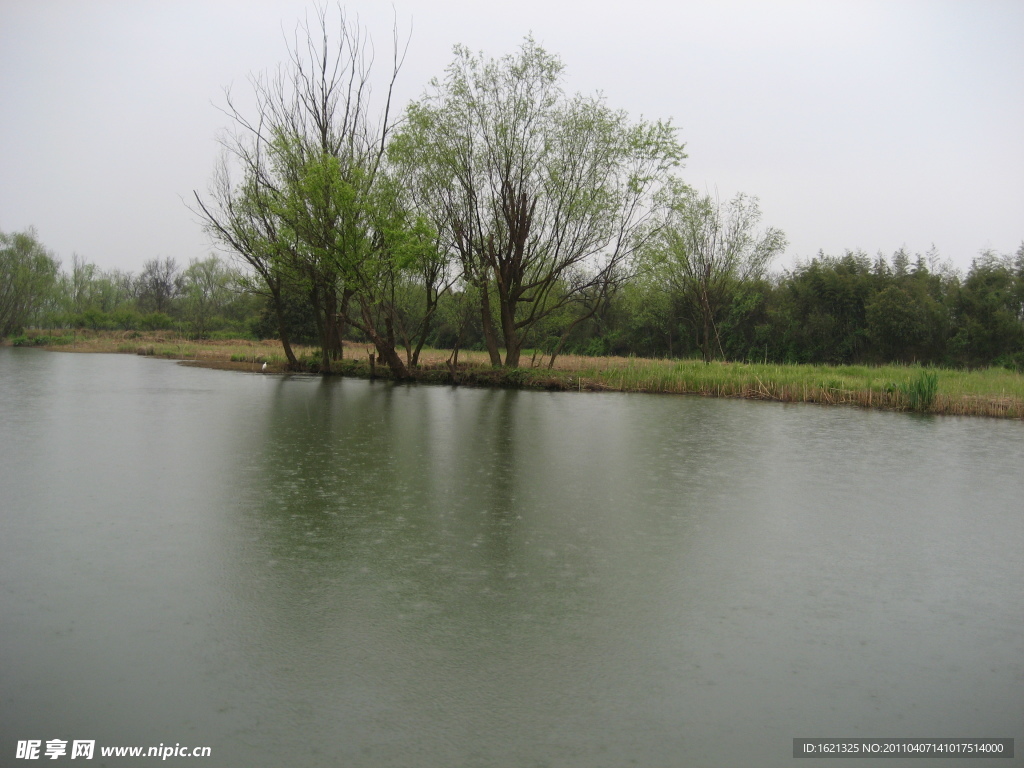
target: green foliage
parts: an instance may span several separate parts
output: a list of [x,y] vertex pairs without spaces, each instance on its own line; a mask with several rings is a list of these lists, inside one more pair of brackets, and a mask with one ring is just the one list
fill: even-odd
[[761,361],[767,359],[772,339],[772,330],[770,324],[769,308],[772,286],[765,279],[753,280],[737,283],[718,329],[725,357],[731,360]]
[[180,271],[175,258],[166,257],[162,259],[152,259],[145,262],[143,269],[136,281],[137,305],[140,312],[170,314],[174,311],[177,299],[181,291]]
[[992,364],[999,360],[1012,362],[1024,354],[1024,271],[1022,267],[1024,248],[1023,244],[1015,259],[1007,255],[1001,257],[988,251],[974,262],[966,280],[952,292],[951,302],[955,333],[950,342],[950,356],[957,363],[974,367]]
[[500,347],[505,349],[504,365],[516,367],[524,344],[543,341],[551,334],[547,323],[568,308],[572,310],[553,342],[561,346],[578,325],[597,314],[628,272],[630,259],[656,194],[685,155],[672,126],[665,122],[630,122],[625,113],[609,108],[601,96],[567,96],[563,90],[564,64],[528,37],[515,54],[492,60],[459,46],[443,81],[433,80],[425,98],[407,108],[405,125],[390,144],[389,158],[410,186],[417,205],[432,222],[460,264],[462,282],[476,292],[483,338],[494,364],[501,364]]
[[[209,233],[252,266],[258,290],[272,301],[276,329],[291,363],[296,364],[287,334],[286,294],[299,294],[310,304],[321,351],[320,367],[327,373],[343,353],[342,334],[352,325],[371,339],[398,379],[404,377],[404,365],[394,349],[400,318],[397,286],[423,254],[425,232],[406,212],[401,185],[390,185],[383,157],[386,138],[393,127],[388,107],[401,56],[397,50],[381,120],[371,116],[369,81],[373,48],[361,29],[350,27],[340,7],[338,31],[329,30],[326,10],[318,13],[319,30],[304,26],[305,42],[296,41],[289,51],[289,62],[274,77],[252,77],[257,116],[243,116],[229,100],[228,109],[239,131],[225,143],[230,159],[242,169],[241,184],[232,184],[227,157],[215,179],[212,204],[196,198]],[[252,126],[261,126],[254,137]]]
[[214,328],[222,327],[226,324],[223,315],[228,311],[231,304],[238,294],[238,275],[215,256],[211,256],[204,260],[194,259],[181,276],[180,289],[183,317],[193,334],[201,338],[207,337]]
[[[118,270],[104,271],[74,255],[71,273],[60,274],[43,310],[37,313],[39,324],[49,327],[66,327],[95,331],[138,331],[175,329],[200,338],[227,332],[233,337],[250,335],[250,324],[259,309],[259,301],[246,288],[239,272],[212,255],[204,260],[192,260],[188,269],[178,276],[172,259],[156,260],[147,263],[147,271],[137,278]],[[165,290],[153,287],[162,280],[155,272],[162,271],[164,278],[173,277],[174,300],[162,299],[169,312],[150,311],[146,308],[158,304],[153,294]]]
[[18,332],[35,317],[52,296],[57,282],[59,264],[55,257],[40,243],[34,230],[30,229],[24,232],[8,233],[0,232],[0,339]]
[[147,331],[168,330],[175,328],[175,321],[167,315],[159,312],[153,312],[139,316],[139,330]]
[[865,305],[867,333],[879,358],[884,361],[908,361],[908,356],[916,357],[927,345],[930,333],[929,308],[925,304],[926,299],[916,292],[911,292],[894,284],[875,294]]
[[872,283],[871,265],[865,254],[847,252],[842,258],[830,257],[821,254],[808,264],[799,266],[782,279],[776,319],[785,328],[783,359],[794,362],[821,362],[835,364],[849,363],[862,359],[867,346],[867,327],[866,304],[871,295]]
[[62,346],[74,344],[74,337],[70,335],[61,335],[35,334],[29,335],[23,334],[11,339],[12,346],[21,347],[46,346]]
[[[913,258],[900,250],[889,261],[880,256],[873,262],[863,253],[849,252],[840,257],[822,255],[772,279],[735,280],[729,287],[728,301],[714,317],[715,341],[729,360],[823,363],[835,364],[905,362],[934,365],[1001,366],[1021,371],[1024,361],[1024,246],[1015,257],[986,255],[975,262],[965,279],[948,269],[937,268],[935,256]],[[604,315],[601,336],[616,341],[608,350],[616,354],[640,353],[646,356],[687,356],[698,350],[701,336],[693,320],[700,317],[700,298],[675,289],[655,268],[623,288]]]
[[[270,296],[262,297],[257,314],[250,321],[251,334],[260,339],[279,338],[282,331],[293,343],[313,345],[320,341],[316,318],[308,295],[304,295],[292,286],[287,286],[276,300]],[[281,314],[280,320],[278,316],[279,310]]]
[[[763,277],[772,260],[785,249],[786,238],[780,230],[773,228],[757,231],[761,215],[757,199],[740,194],[724,205],[709,195],[700,195],[686,187],[680,186],[672,192],[666,218],[646,247],[645,258],[667,287],[683,299],[687,322],[696,337],[705,361],[726,355],[721,332],[728,310],[742,292],[742,287]],[[736,325],[738,319],[734,314],[731,325]]]

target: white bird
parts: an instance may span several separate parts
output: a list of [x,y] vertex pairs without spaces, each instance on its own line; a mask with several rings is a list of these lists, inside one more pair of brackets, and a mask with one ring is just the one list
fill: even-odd
[[264,362],[261,370],[264,372],[266,372],[268,367],[266,362]]

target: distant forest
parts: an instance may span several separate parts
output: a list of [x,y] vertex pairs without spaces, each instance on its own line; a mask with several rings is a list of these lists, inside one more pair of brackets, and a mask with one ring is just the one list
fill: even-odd
[[695,191],[678,176],[685,150],[670,121],[633,120],[597,95],[566,94],[562,61],[527,38],[516,53],[495,60],[457,46],[453,62],[418,100],[397,111],[390,98],[403,61],[396,37],[390,69],[372,107],[370,40],[362,29],[324,11],[300,33],[279,72],[251,77],[252,106],[242,110],[227,91],[225,111],[232,123],[220,140],[225,151],[205,194],[194,194],[193,211],[227,260],[213,255],[181,265],[169,257],[147,261],[140,273],[106,272],[76,256],[64,271],[33,231],[0,235],[0,336],[18,335],[25,326],[127,330],[173,329],[196,337],[251,336],[279,339],[290,365],[303,368],[291,346],[315,346],[314,368],[327,373],[344,354],[343,340],[368,341],[396,379],[408,378],[424,347],[485,350],[493,366],[552,365],[560,354],[696,357],[711,360],[839,364],[896,362],[1024,370],[1024,242],[1015,254],[980,253],[965,275],[941,264],[937,254],[823,254],[782,273],[771,268],[788,244],[783,231],[762,225],[757,197],[740,194],[726,201]]

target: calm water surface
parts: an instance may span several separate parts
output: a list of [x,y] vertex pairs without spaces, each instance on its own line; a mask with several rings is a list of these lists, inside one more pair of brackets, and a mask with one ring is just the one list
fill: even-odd
[[[100,746],[211,746],[210,766],[808,766],[833,763],[791,759],[793,737],[1013,737],[1024,748],[1024,424],[681,397],[479,390],[208,371],[130,356],[78,355],[0,348],[0,765],[12,765],[18,739],[88,739]],[[1014,761],[952,761],[958,766],[1023,764]],[[922,767],[924,760],[871,762]]]

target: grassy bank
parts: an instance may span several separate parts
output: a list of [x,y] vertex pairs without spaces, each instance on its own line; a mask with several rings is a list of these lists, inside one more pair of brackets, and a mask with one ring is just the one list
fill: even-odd
[[[804,402],[957,415],[972,415],[1024,419],[1024,375],[1000,369],[969,371],[898,366],[844,366],[719,363],[706,364],[691,360],[657,360],[636,358],[563,356],[551,370],[524,356],[527,368],[492,370],[483,352],[461,352],[457,371],[447,366],[448,350],[425,350],[416,377],[419,381],[484,386],[502,386],[554,390],[646,392],[746,398],[791,402]],[[45,348],[69,351],[129,353],[183,360],[195,365],[257,372],[265,362],[271,372],[283,372],[287,365],[278,341],[247,342],[243,340],[194,342],[167,333],[65,332],[39,332],[28,333],[23,343],[41,342]],[[366,345],[346,344],[346,360],[335,367],[342,375],[370,376],[369,349]],[[312,366],[316,351],[298,346],[295,354]],[[375,372],[380,378],[388,378],[388,369],[378,365]]]

